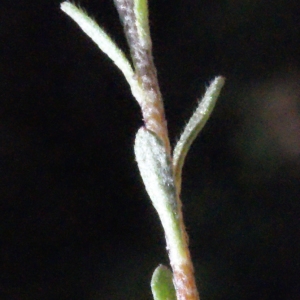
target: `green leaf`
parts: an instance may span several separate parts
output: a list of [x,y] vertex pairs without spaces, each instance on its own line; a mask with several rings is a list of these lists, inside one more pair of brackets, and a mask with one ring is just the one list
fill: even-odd
[[137,163],[144,183],[151,200],[158,213],[162,210],[166,209],[177,213],[177,205],[175,185],[171,160],[165,148],[163,141],[153,132],[141,126],[136,135],[134,149]]
[[149,28],[148,7],[148,1],[146,0],[134,0],[134,11],[136,18],[136,24],[141,44],[142,44],[143,48],[148,49],[151,45],[150,32]]
[[154,299],[155,300],[176,300],[176,292],[173,283],[173,276],[171,271],[166,267],[162,265],[159,265],[155,270],[152,276],[151,285],[152,292]]
[[181,135],[179,140],[176,145],[173,152],[173,159],[174,173],[177,187],[179,194],[181,189],[181,178],[182,168],[187,154],[193,142],[203,128],[210,116],[213,110],[222,88],[225,82],[225,78],[221,76],[217,76],[211,83],[202,99],[199,103],[197,108],[190,119]]
[[115,43],[105,31],[84,11],[75,5],[66,1],[61,4],[61,10],[73,19],[79,26],[97,45],[115,64],[121,71],[129,84],[133,95],[141,106],[144,101],[145,96],[138,82],[135,77],[135,74],[130,63],[126,57],[124,53]]
[[142,127],[137,131],[134,148],[135,155],[139,170],[147,192],[160,218],[165,234],[167,245],[169,248],[169,256],[171,261],[175,264],[180,265],[186,261],[185,250],[185,246],[184,236],[181,234],[180,219],[178,211],[180,205],[178,201],[176,191],[172,165],[169,155],[166,150],[163,141],[153,132]]

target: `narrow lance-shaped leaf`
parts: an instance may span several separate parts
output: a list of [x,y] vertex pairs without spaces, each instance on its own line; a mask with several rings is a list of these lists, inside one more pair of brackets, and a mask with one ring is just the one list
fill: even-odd
[[133,95],[141,106],[143,105],[145,98],[144,92],[142,90],[135,77],[135,74],[128,60],[123,52],[112,40],[109,36],[92,18],[88,16],[86,12],[77,7],[73,4],[69,2],[62,2],[61,5],[61,10],[71,17],[79,26],[97,45],[116,65],[120,69],[124,75],[131,88]]
[[212,81],[205,94],[186,126],[177,143],[174,149],[173,156],[173,160],[174,172],[177,186],[179,193],[181,188],[181,177],[182,169],[184,162],[186,156],[191,145],[206,123],[211,114],[216,103],[216,101],[225,82],[225,77],[219,76]]
[[156,134],[143,127],[139,129],[136,135],[134,150],[140,173],[149,196],[154,206],[157,211],[164,229],[168,248],[170,249],[169,253],[170,259],[173,263],[179,265],[185,262],[185,251],[183,238],[181,234],[177,197],[171,161],[162,141]]
[[151,49],[151,44],[150,33],[149,24],[148,1],[146,0],[134,0],[134,11],[136,18],[136,25],[141,43],[142,47],[146,49]]

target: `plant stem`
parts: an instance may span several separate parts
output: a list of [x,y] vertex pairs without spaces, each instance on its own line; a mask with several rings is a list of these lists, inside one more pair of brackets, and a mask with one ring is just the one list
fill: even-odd
[[[191,259],[190,252],[188,246],[188,236],[184,224],[181,206],[181,202],[179,196],[178,196],[177,200],[179,204],[178,211],[178,220],[180,228],[182,248],[181,253],[182,259],[180,263],[173,263],[171,257],[171,250],[170,253],[170,262],[172,267],[174,279],[174,284],[176,288],[177,300],[198,300],[199,296],[195,280],[193,264]],[[175,252],[178,249],[174,249]]]
[[[132,93],[140,105],[145,123],[145,127],[140,128],[136,136],[134,151],[139,169],[146,189],[154,206],[157,211],[164,230],[170,262],[173,272],[173,282],[175,287],[177,300],[199,300],[194,275],[194,271],[188,246],[188,239],[183,219],[182,208],[180,197],[182,169],[186,155],[192,143],[204,125],[211,113],[224,82],[224,77],[218,77],[212,82],[195,112],[188,123],[175,148],[172,160],[168,132],[163,103],[152,55],[152,46],[149,29],[147,0],[114,0],[116,6],[123,24],[130,49],[134,70],[124,54],[104,31],[86,13],[69,2],[61,3],[61,9],[73,19],[82,29],[99,47],[105,53],[109,56],[123,73],[131,88]],[[155,294],[160,295],[159,284],[155,281]],[[164,290],[168,283],[161,285]],[[158,273],[158,279],[162,269]],[[166,277],[170,276],[165,272]]]
[[131,53],[131,57],[134,65],[136,77],[144,92],[145,97],[145,101],[142,102],[141,108],[146,128],[154,132],[162,139],[169,154],[171,154],[170,144],[168,134],[167,123],[165,117],[163,102],[157,77],[157,72],[153,61],[152,50],[152,46],[148,24],[148,8],[147,1],[143,0],[114,0],[117,9],[124,28],[125,33]]

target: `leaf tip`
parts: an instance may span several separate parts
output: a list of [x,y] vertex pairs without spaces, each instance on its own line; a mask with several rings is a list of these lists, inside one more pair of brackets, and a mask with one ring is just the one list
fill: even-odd
[[155,269],[155,270],[152,276],[151,283],[151,287],[154,299],[155,300],[176,300],[176,293],[173,282],[173,275],[171,271],[165,266],[161,264]]

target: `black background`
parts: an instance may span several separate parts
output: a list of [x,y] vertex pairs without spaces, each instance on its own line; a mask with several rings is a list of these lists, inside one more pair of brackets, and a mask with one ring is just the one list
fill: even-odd
[[[151,299],[150,280],[152,272],[159,263],[168,264],[163,233],[156,214],[143,188],[133,155],[134,134],[142,124],[140,111],[119,71],[113,64],[81,31],[76,24],[59,10],[59,1],[4,1],[0,5],[0,89],[1,93],[0,112],[0,299],[22,300],[33,299],[113,299]],[[211,118],[189,153],[184,170],[182,195],[186,222],[201,300],[251,299],[264,300],[282,299],[295,300],[300,298],[299,274],[300,114],[300,7],[299,1],[197,0],[151,1],[150,16],[155,60],[165,105],[171,139],[173,145],[211,79],[220,74],[228,79]],[[122,29],[112,0],[83,0],[79,3],[110,33],[118,44],[128,53]]]

